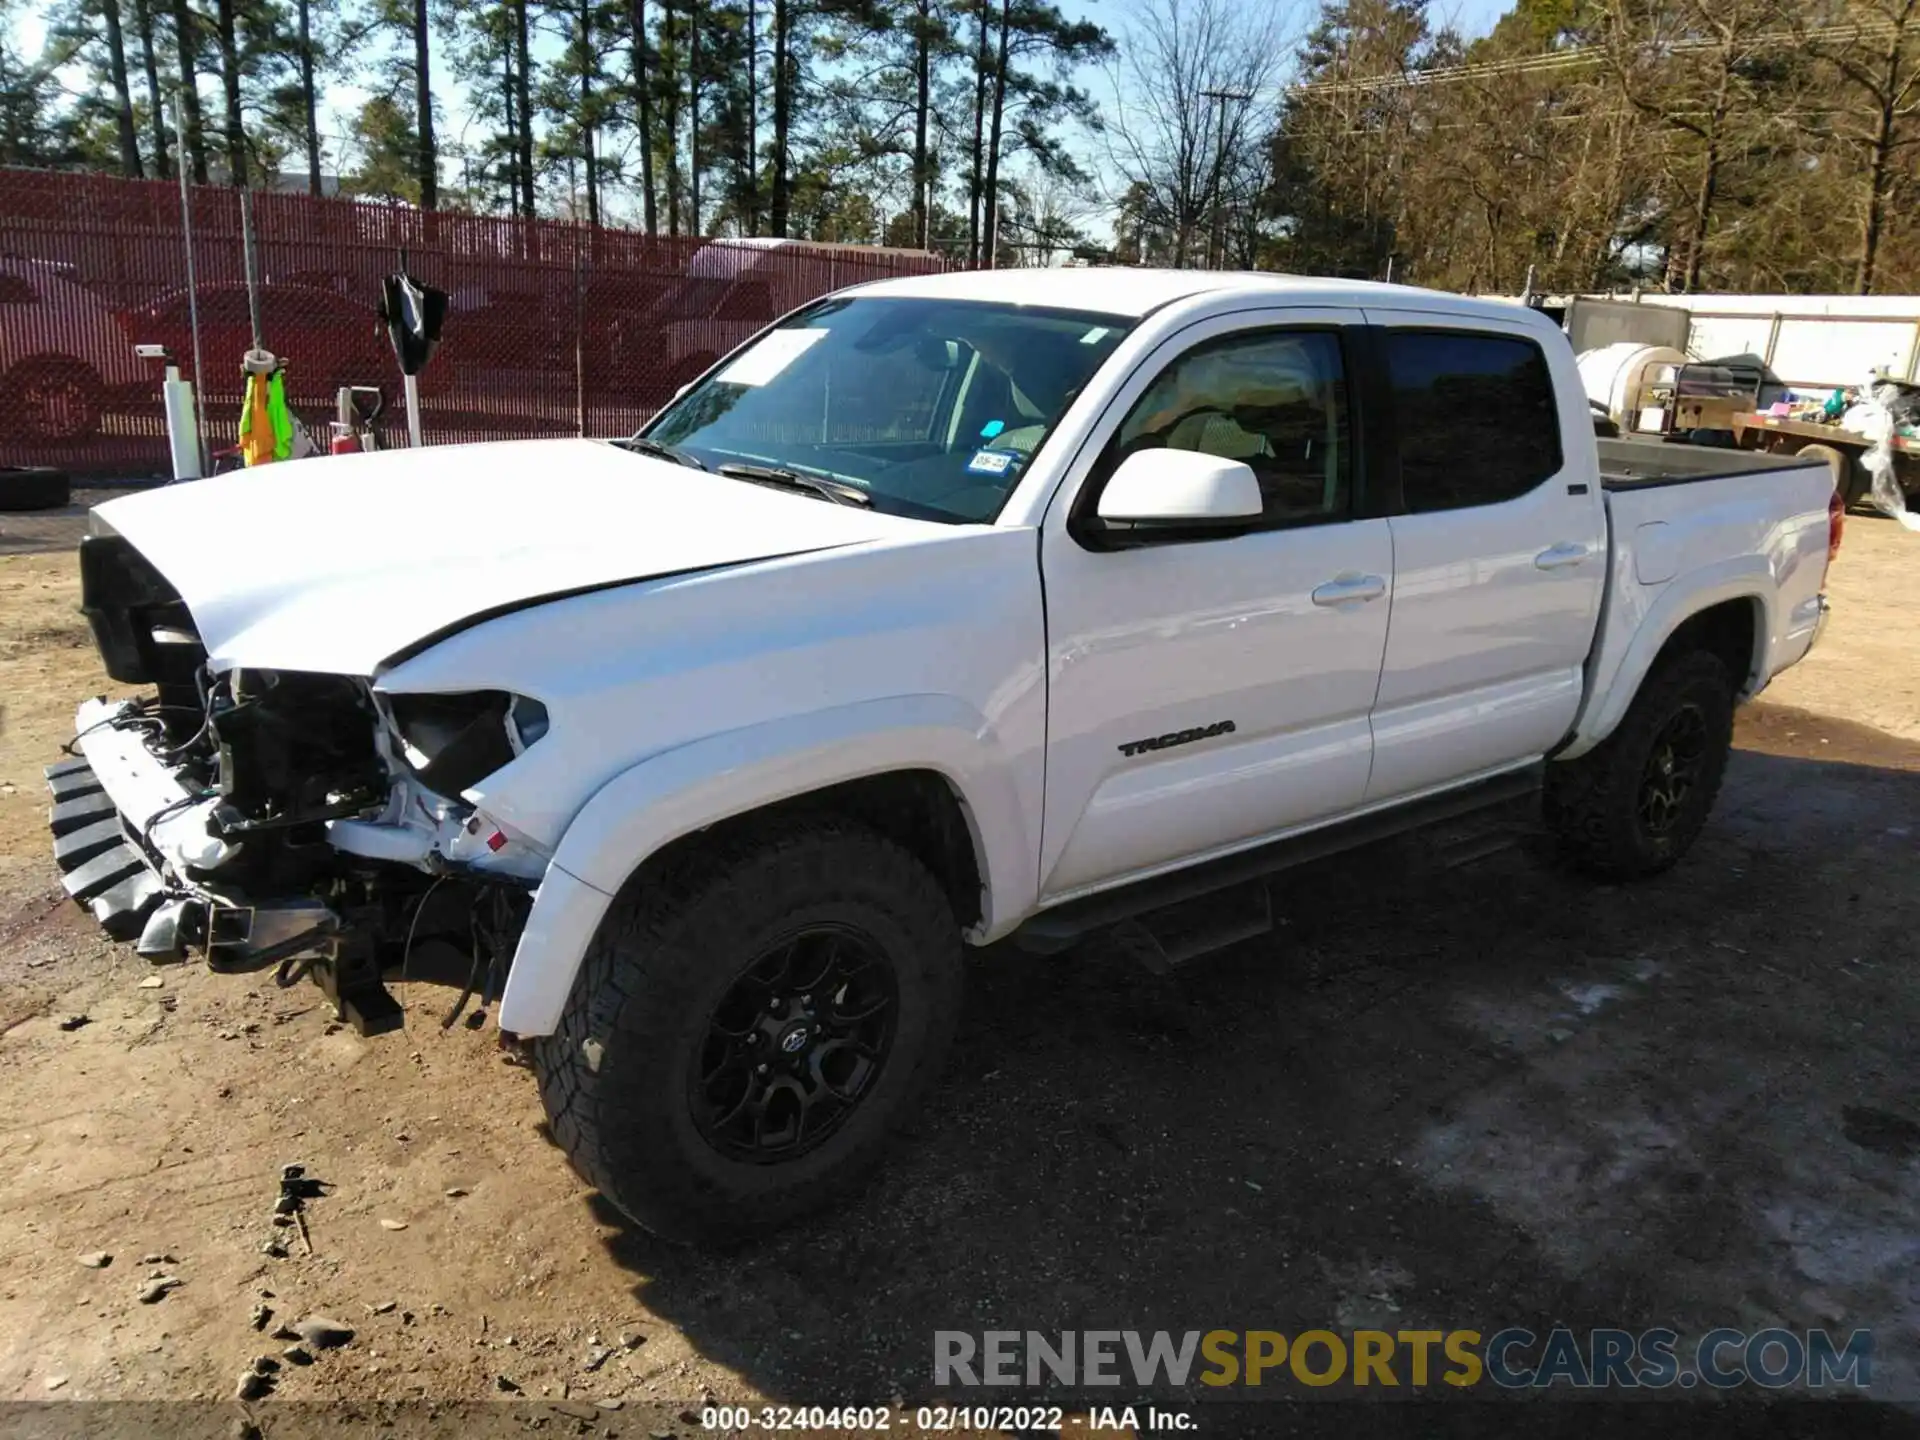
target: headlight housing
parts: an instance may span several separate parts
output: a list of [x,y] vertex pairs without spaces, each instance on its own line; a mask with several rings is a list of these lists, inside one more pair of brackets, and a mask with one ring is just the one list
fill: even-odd
[[385,696],[394,731],[402,745],[402,756],[422,784],[439,795],[454,797],[502,768],[546,734],[550,723],[545,706],[536,699],[503,691],[480,691],[424,694],[396,694]]

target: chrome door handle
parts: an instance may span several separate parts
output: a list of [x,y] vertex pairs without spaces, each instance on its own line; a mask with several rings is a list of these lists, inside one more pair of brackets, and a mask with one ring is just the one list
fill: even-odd
[[1536,555],[1534,562],[1536,568],[1547,571],[1579,565],[1590,555],[1589,547],[1583,544],[1557,543]]
[[1328,607],[1367,602],[1384,596],[1387,588],[1385,578],[1375,575],[1344,575],[1314,589],[1311,593],[1312,602],[1317,606]]

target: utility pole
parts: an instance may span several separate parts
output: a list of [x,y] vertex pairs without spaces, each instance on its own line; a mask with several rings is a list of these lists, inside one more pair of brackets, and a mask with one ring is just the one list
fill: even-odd
[[1227,132],[1226,102],[1249,102],[1253,97],[1250,91],[1219,89],[1208,89],[1201,92],[1202,96],[1212,101],[1218,113],[1218,130],[1215,163],[1208,188],[1210,204],[1208,255],[1208,268],[1223,269],[1224,249],[1223,209],[1221,200]]

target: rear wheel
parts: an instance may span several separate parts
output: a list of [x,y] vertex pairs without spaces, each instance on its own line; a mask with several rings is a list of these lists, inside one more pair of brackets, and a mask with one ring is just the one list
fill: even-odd
[[1693,845],[1710,812],[1722,782],[1730,748],[1735,692],[1724,663],[1712,653],[1698,650],[1663,660],[1647,678],[1624,719],[1608,740],[1574,761],[1550,763],[1543,799],[1545,816],[1569,861],[1592,874],[1621,879],[1654,875],[1672,866]]
[[622,893],[591,946],[558,1031],[534,1050],[543,1097],[556,1137],[579,1171],[635,1222],[668,1239],[717,1240],[770,1229],[833,1200],[866,1174],[937,1072],[952,1033],[960,986],[959,931],[944,893],[926,868],[892,841],[845,821],[824,819],[780,824],[688,855]]

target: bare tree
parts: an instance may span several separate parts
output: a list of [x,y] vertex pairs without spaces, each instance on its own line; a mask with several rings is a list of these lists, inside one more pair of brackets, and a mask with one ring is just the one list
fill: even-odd
[[1676,155],[1694,172],[1669,269],[1669,284],[1683,292],[1695,291],[1701,284],[1727,166],[1753,144],[1755,135],[1769,124],[1757,73],[1780,55],[1776,7],[1768,0],[1689,0],[1682,6],[1659,0],[1607,0],[1606,21],[1610,59],[1624,99],[1681,141]]
[[1833,119],[1834,138],[1859,156],[1859,226],[1853,278],[1855,292],[1864,295],[1873,292],[1890,199],[1903,169],[1912,173],[1903,153],[1920,142],[1920,0],[1840,0],[1831,12],[1801,17],[1812,22],[1802,32],[1807,51],[1831,69],[1847,102]]
[[1235,4],[1233,0],[1135,0],[1106,71],[1114,94],[1106,130],[1110,169],[1119,176],[1143,228],[1171,234],[1173,263],[1189,267],[1206,256],[1211,246],[1213,218],[1223,210],[1249,202],[1259,183],[1264,136],[1277,99],[1279,75],[1289,60],[1284,12],[1274,3]]

